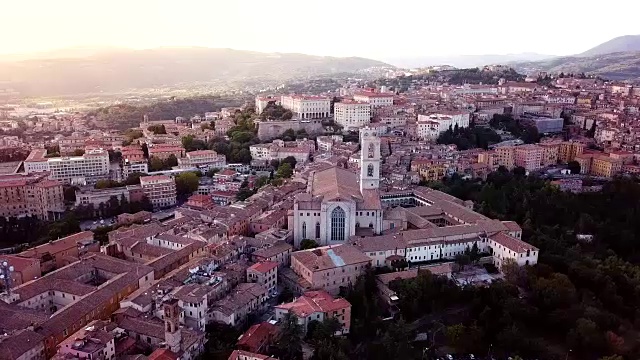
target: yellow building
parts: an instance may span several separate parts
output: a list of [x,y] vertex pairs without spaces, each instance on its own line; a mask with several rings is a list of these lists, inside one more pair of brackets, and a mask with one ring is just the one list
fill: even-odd
[[560,143],[542,143],[538,146],[542,147],[543,151],[541,165],[544,167],[553,165],[557,164],[559,156]]
[[563,163],[567,163],[571,161],[576,160],[576,157],[584,152],[585,145],[583,143],[568,141],[570,142],[564,142],[560,143],[558,151],[558,161]]
[[427,181],[437,181],[441,180],[445,176],[446,170],[446,166],[439,164],[435,164],[427,168],[422,168],[419,173],[421,177]]
[[604,177],[612,177],[621,171],[622,167],[622,161],[603,155],[594,156],[591,166],[591,175],[595,176]]
[[623,164],[621,160],[612,158],[603,154],[579,154],[575,159],[580,165],[582,174],[586,174],[594,176],[611,178],[621,171]]
[[510,170],[515,167],[515,147],[509,146],[500,147],[496,148],[497,162],[498,166],[503,166]]

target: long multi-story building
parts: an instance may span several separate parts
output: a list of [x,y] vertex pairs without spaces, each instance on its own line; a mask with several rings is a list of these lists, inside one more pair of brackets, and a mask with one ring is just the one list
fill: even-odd
[[173,177],[162,175],[153,176],[141,177],[140,182],[143,191],[155,208],[161,208],[173,206],[176,204],[177,200],[176,185]]
[[36,216],[40,219],[58,219],[65,210],[64,203],[63,187],[61,182],[47,179],[48,173],[37,173],[28,175],[15,174],[0,176],[0,216],[8,218],[13,217]]
[[185,158],[179,160],[179,166],[186,168],[196,168],[211,169],[216,168],[221,169],[226,166],[226,157],[212,150],[199,150],[195,151],[187,152]]
[[524,145],[515,147],[514,156],[514,165],[521,167],[528,171],[532,171],[540,169],[542,167],[543,155],[543,148],[540,147],[534,144]]
[[567,163],[576,159],[576,155],[577,156],[583,153],[586,146],[583,143],[571,141],[566,142],[562,142],[559,146],[558,155],[558,160],[563,163]]
[[281,97],[281,103],[283,107],[293,112],[295,118],[302,119],[310,119],[327,118],[331,116],[331,99],[327,97],[319,96],[293,95],[289,95]]
[[371,107],[368,103],[346,100],[348,101],[339,102],[334,104],[334,121],[339,124],[348,129],[357,129],[366,125],[371,121]]
[[384,93],[366,92],[355,93],[353,97],[354,101],[367,103],[373,108],[378,107],[394,105],[393,104],[394,97],[393,94]]
[[46,158],[47,150],[43,148],[39,148],[37,149],[33,149],[25,160],[24,163],[24,167],[25,173],[30,174],[36,172],[46,172],[50,171],[48,159]]
[[108,178],[110,169],[109,156],[107,151],[103,150],[95,150],[87,152],[81,156],[48,158],[48,163],[50,170],[50,179],[61,181],[68,184],[94,184],[98,180]]

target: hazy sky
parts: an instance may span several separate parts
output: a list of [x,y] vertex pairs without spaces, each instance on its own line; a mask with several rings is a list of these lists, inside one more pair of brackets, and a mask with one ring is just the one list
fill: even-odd
[[498,54],[530,52],[558,55],[575,54],[617,36],[640,33],[640,22],[636,19],[640,9],[640,0],[611,0],[589,4],[572,0],[544,0],[528,1],[494,0],[189,0],[3,0],[0,22],[0,53],[32,52],[66,47],[103,45],[142,48],[165,46],[195,46],[218,47],[274,52],[295,52],[322,55],[386,58],[402,56],[452,55],[459,54]]

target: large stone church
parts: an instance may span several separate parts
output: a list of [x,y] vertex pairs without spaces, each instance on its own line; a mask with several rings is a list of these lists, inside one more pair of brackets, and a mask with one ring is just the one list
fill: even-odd
[[321,245],[330,245],[342,243],[357,233],[373,235],[381,233],[383,225],[383,211],[379,193],[381,157],[380,152],[381,140],[374,132],[364,127],[360,134],[361,151],[359,175],[346,169],[337,166],[313,173],[309,179],[307,192],[296,196],[293,211],[293,234],[295,247],[299,247],[300,242],[304,239],[314,240]]

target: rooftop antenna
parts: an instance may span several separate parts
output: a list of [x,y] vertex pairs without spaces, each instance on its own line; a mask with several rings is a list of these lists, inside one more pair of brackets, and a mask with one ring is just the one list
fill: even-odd
[[0,265],[0,280],[4,279],[5,287],[6,285],[8,295],[11,295],[11,284],[12,280],[11,273],[14,272],[14,267],[9,264],[6,260],[3,260]]

